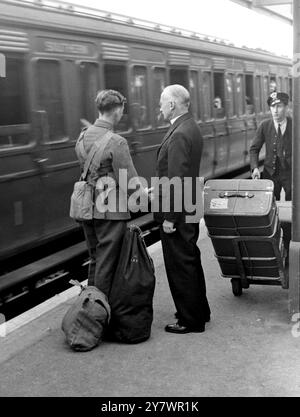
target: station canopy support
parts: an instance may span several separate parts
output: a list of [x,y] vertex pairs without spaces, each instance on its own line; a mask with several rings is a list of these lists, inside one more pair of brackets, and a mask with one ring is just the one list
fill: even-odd
[[299,162],[300,158],[300,1],[296,0],[231,0],[237,3],[241,4],[257,11],[265,12],[268,6],[274,6],[292,4],[293,18],[291,22],[293,25],[293,45],[294,43],[292,72],[293,78],[293,95],[292,99],[293,107],[293,136],[292,140],[293,158],[292,183],[292,240],[290,245],[289,266],[289,311],[291,320],[296,321],[300,320],[300,166]]
[[273,9],[270,9],[269,6],[278,6],[283,5],[292,4],[292,0],[230,0],[236,3],[247,8],[270,17],[278,19],[284,23],[293,24],[293,19],[289,16],[279,12]]
[[5,77],[6,75],[6,62],[5,57],[4,55],[0,53],[0,77]]

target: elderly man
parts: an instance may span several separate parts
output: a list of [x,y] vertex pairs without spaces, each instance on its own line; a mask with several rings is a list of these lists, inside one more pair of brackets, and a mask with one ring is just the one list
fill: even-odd
[[[287,115],[288,109],[289,97],[285,92],[274,92],[270,94],[267,103],[270,108],[272,118],[267,120],[262,121],[258,128],[250,149],[250,160],[253,180],[261,177],[258,167],[259,161],[259,153],[264,143],[266,147],[266,152],[262,177],[264,179],[271,179],[274,184],[274,193],[276,200],[280,200],[281,189],[285,190],[285,200],[290,202],[292,193],[291,188],[292,164],[292,119]],[[290,225],[286,225],[283,229],[284,233],[283,235],[284,245],[288,254],[289,245],[291,237]]]
[[[210,310],[206,295],[205,280],[200,257],[200,253],[197,243],[199,232],[199,220],[194,223],[188,223],[184,207],[179,213],[176,209],[174,202],[176,190],[170,194],[170,203],[168,211],[160,207],[160,211],[154,214],[155,219],[160,225],[160,233],[167,276],[172,296],[177,310],[176,315],[178,321],[165,327],[166,332],[182,334],[190,332],[203,332],[205,328],[205,323],[210,320]],[[191,192],[195,193],[196,181],[199,175],[200,164],[203,142],[199,128],[189,112],[190,98],[189,92],[182,85],[172,85],[165,88],[161,95],[160,102],[160,109],[165,119],[169,121],[171,125],[158,151],[157,164],[157,177],[171,179],[178,176],[181,180],[190,178],[193,184]],[[160,195],[160,200],[165,196]]]

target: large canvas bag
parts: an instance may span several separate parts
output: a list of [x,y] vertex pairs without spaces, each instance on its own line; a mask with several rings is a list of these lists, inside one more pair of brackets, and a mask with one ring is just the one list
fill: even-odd
[[[85,221],[93,219],[94,203],[94,185],[86,181],[89,169],[92,161],[95,155],[99,152],[98,158],[101,162],[102,155],[107,144],[110,139],[113,135],[112,131],[108,131],[102,138],[97,139],[88,155],[84,165],[84,170],[79,181],[75,182],[73,191],[71,196],[70,209],[70,217],[77,221]],[[82,148],[82,153],[85,153],[82,142],[83,136],[79,140],[78,146]]]
[[154,267],[152,259],[148,253],[141,231],[137,226],[131,226],[126,231],[122,245],[119,263],[114,277],[110,294],[108,298],[112,314],[108,332],[110,337],[119,341],[127,343],[137,343],[145,341],[150,337],[153,318],[153,298],[155,286],[155,282]]
[[81,286],[81,291],[75,301],[67,311],[62,321],[62,329],[65,334],[67,342],[72,349],[76,351],[89,351],[98,345],[102,339],[103,334],[106,329],[110,319],[110,307],[108,303],[107,298],[103,292],[93,286],[89,286],[85,287],[76,282],[72,282]]

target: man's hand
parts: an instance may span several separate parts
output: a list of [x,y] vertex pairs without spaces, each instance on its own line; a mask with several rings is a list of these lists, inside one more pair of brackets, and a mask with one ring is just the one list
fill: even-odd
[[255,168],[252,173],[252,179],[260,179],[261,175],[259,169],[257,168]]
[[176,228],[174,228],[174,223],[172,222],[170,222],[166,220],[163,223],[163,229],[165,233],[170,234],[175,232],[176,230]]

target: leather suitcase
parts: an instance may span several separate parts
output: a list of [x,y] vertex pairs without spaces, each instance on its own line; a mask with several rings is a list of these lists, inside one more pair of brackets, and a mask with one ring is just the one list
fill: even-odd
[[279,252],[281,234],[277,208],[273,192],[274,188],[272,180],[234,180],[208,180],[204,187],[204,219],[208,230],[208,234],[211,239],[221,270],[223,277],[239,278],[242,276],[250,282],[255,279],[268,280],[279,283],[282,277],[281,270],[282,265]]
[[272,180],[259,180],[231,179],[229,180],[210,180],[205,183],[204,190],[204,218],[208,231],[211,236],[269,236],[273,235],[276,221],[277,210],[273,192],[274,186]]

